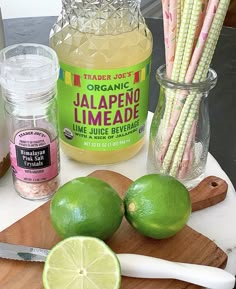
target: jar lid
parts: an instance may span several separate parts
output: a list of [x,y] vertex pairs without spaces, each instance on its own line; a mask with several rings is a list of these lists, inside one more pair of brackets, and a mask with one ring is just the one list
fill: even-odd
[[51,89],[55,86],[59,73],[59,64],[57,56],[54,50],[47,46],[36,44],[25,43],[21,44],[13,45],[5,48],[0,51],[0,83],[4,89],[6,89],[10,94],[13,93],[15,98],[23,94],[27,97],[38,94],[44,93]]

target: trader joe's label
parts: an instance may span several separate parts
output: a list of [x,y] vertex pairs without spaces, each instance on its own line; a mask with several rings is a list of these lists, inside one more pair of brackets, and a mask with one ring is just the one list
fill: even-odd
[[109,70],[99,70],[85,69],[74,67],[61,63],[60,75],[58,82],[58,101],[59,117],[60,135],[61,139],[72,146],[87,150],[100,151],[115,150],[127,147],[137,142],[144,136],[145,126],[148,108],[150,69],[150,57],[146,61],[131,67]]

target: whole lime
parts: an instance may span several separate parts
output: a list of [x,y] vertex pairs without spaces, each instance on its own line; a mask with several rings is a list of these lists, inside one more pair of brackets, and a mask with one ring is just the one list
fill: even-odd
[[128,221],[137,231],[146,236],[158,239],[168,238],[174,235],[182,229],[186,224],[191,213],[191,205],[189,193],[185,186],[173,177],[156,174],[149,174],[142,177],[133,182],[126,192],[124,200],[125,210],[125,216]]
[[79,235],[96,237],[104,240],[108,238],[117,230],[121,223],[124,211],[123,206],[123,202],[115,190],[107,183],[99,179],[91,177],[80,177],[70,181],[58,189],[51,201],[50,212],[51,221],[53,226],[59,235],[63,238]]

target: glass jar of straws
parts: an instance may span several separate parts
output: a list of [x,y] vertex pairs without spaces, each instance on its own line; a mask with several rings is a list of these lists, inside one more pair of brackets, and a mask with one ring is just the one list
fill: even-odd
[[149,148],[147,165],[149,173],[158,173],[170,175],[178,179],[185,184],[188,188],[192,188],[203,179],[206,164],[209,145],[210,131],[207,98],[209,91],[215,86],[217,79],[216,71],[210,69],[205,80],[200,82],[188,84],[182,83],[178,83],[166,78],[166,73],[165,64],[157,70],[156,77],[160,85],[160,94],[157,108],[152,121],[150,132]]
[[5,101],[5,112],[7,123],[10,148],[10,156],[14,187],[18,194],[24,198],[33,200],[50,198],[57,188],[59,184],[58,176],[59,172],[59,153],[56,112],[56,84],[59,72],[59,66],[56,54],[51,48],[42,45],[34,44],[21,44],[8,47],[2,50],[0,54],[1,71],[0,78],[2,87],[3,97]]
[[165,53],[166,67],[162,66],[157,71],[157,79],[160,84],[160,97],[158,106],[152,122],[150,136],[150,144],[148,160],[148,166],[149,172],[158,172],[176,177],[190,188],[194,186],[202,179],[206,163],[209,143],[209,120],[207,104],[207,98],[208,92],[215,86],[217,79],[217,75],[210,67],[214,53],[230,0],[213,0],[209,1],[205,0],[187,0],[183,1],[179,0],[162,0]]

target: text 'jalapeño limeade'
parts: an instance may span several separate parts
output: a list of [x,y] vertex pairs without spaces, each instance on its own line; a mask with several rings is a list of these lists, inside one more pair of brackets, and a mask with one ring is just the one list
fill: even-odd
[[62,16],[54,26],[51,35],[50,44],[58,54],[61,66],[58,87],[59,129],[62,149],[68,156],[79,161],[93,164],[112,163],[131,158],[138,152],[144,143],[145,125],[148,109],[149,83],[151,65],[152,41],[152,36],[140,14],[139,5],[135,0],[110,1],[108,6],[106,1],[88,1],[78,2],[74,0],[64,4]]

